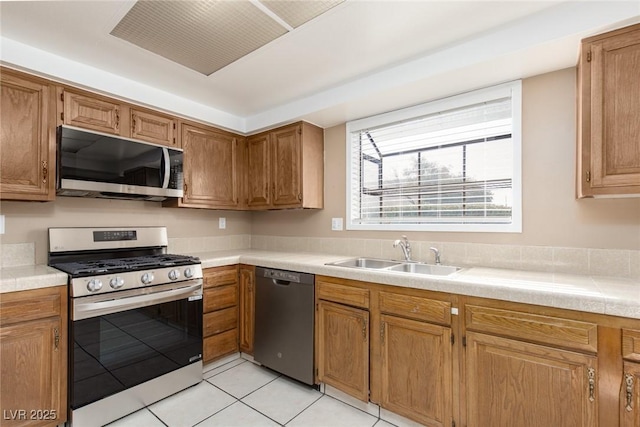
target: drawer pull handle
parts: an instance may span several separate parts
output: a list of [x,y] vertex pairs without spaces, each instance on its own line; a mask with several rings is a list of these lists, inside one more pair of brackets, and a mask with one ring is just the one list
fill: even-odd
[[360,319],[362,323],[362,329],[363,339],[367,340],[366,339],[367,327],[367,323],[365,319],[364,318],[360,318]]
[[589,401],[594,403],[595,399],[595,369],[593,368],[588,368],[588,375],[589,397]]
[[60,337],[58,328],[54,328],[54,347],[56,351],[59,349]]
[[625,410],[630,413],[633,409],[632,402],[633,404],[633,393],[634,379],[633,375],[629,374],[625,374],[626,392],[626,403]]

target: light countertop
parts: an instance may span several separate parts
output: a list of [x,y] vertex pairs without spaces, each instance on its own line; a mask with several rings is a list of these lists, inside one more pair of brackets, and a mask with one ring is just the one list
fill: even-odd
[[[314,253],[294,253],[252,250],[234,250],[191,253],[201,259],[203,268],[237,264],[243,264],[282,269],[397,286],[415,288],[524,303],[603,314],[640,319],[640,282],[629,279],[513,270],[477,267],[465,268],[449,276],[433,276],[387,271],[349,268],[324,265],[329,262],[338,261],[349,257]],[[0,293],[66,284],[67,275],[47,266],[31,266],[0,269]]]

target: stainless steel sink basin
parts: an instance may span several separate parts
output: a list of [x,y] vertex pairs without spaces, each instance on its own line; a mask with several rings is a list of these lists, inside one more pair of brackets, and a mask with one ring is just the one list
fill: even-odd
[[359,257],[328,263],[326,265],[352,268],[380,270],[429,275],[446,276],[454,273],[460,270],[460,267],[427,264],[415,262],[407,262],[370,258]]
[[390,267],[386,270],[393,271],[412,273],[420,274],[437,275],[449,275],[461,269],[459,267],[438,265],[425,264],[419,263],[405,263]]
[[355,258],[329,263],[326,264],[329,265],[356,268],[381,269],[401,265],[401,263],[397,261],[376,259],[372,258]]

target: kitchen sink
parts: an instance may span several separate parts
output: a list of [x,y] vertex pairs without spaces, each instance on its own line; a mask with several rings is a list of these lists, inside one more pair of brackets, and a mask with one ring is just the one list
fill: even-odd
[[397,261],[377,259],[371,258],[355,258],[325,264],[328,265],[356,268],[378,269],[382,269],[400,265],[403,263]]
[[446,276],[454,273],[460,270],[460,267],[427,264],[416,262],[407,262],[381,259],[360,257],[327,263],[326,265],[333,266],[353,268],[389,271],[428,275]]
[[404,263],[399,265],[393,266],[388,268],[389,271],[396,271],[403,272],[420,274],[437,275],[448,275],[460,270],[460,267],[437,265],[426,264],[418,263]]

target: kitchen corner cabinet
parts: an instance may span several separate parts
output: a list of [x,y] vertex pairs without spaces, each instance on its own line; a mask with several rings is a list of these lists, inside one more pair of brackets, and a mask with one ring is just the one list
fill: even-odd
[[238,266],[226,266],[206,269],[203,272],[203,317],[203,362],[208,363],[221,357],[238,351]]
[[317,381],[330,385],[344,392],[365,402],[369,400],[369,290],[348,286],[316,277],[316,359]]
[[245,200],[247,208],[255,210],[297,208],[312,208],[319,209],[323,208],[324,154],[323,130],[306,122],[300,122],[248,137],[245,158],[246,171]]
[[240,265],[239,270],[240,301],[239,308],[240,312],[239,337],[239,343],[240,351],[249,354],[253,354],[255,323],[255,267],[247,265]]
[[615,195],[640,195],[640,111],[640,23],[632,26],[584,39],[582,43],[578,69],[578,197],[585,197]]
[[181,123],[181,137],[184,154],[183,161],[184,195],[181,199],[165,201],[164,206],[171,206],[216,209],[235,209],[239,207],[240,176],[239,141],[241,137],[209,127],[192,124]]
[[63,424],[67,418],[67,286],[54,287],[2,294],[0,302],[0,356],[1,378],[0,409],[3,426],[54,426]]
[[0,67],[0,96],[2,116],[0,123],[0,151],[2,152],[0,174],[0,200],[46,201],[55,199],[55,105],[54,96],[55,88],[48,81]]

